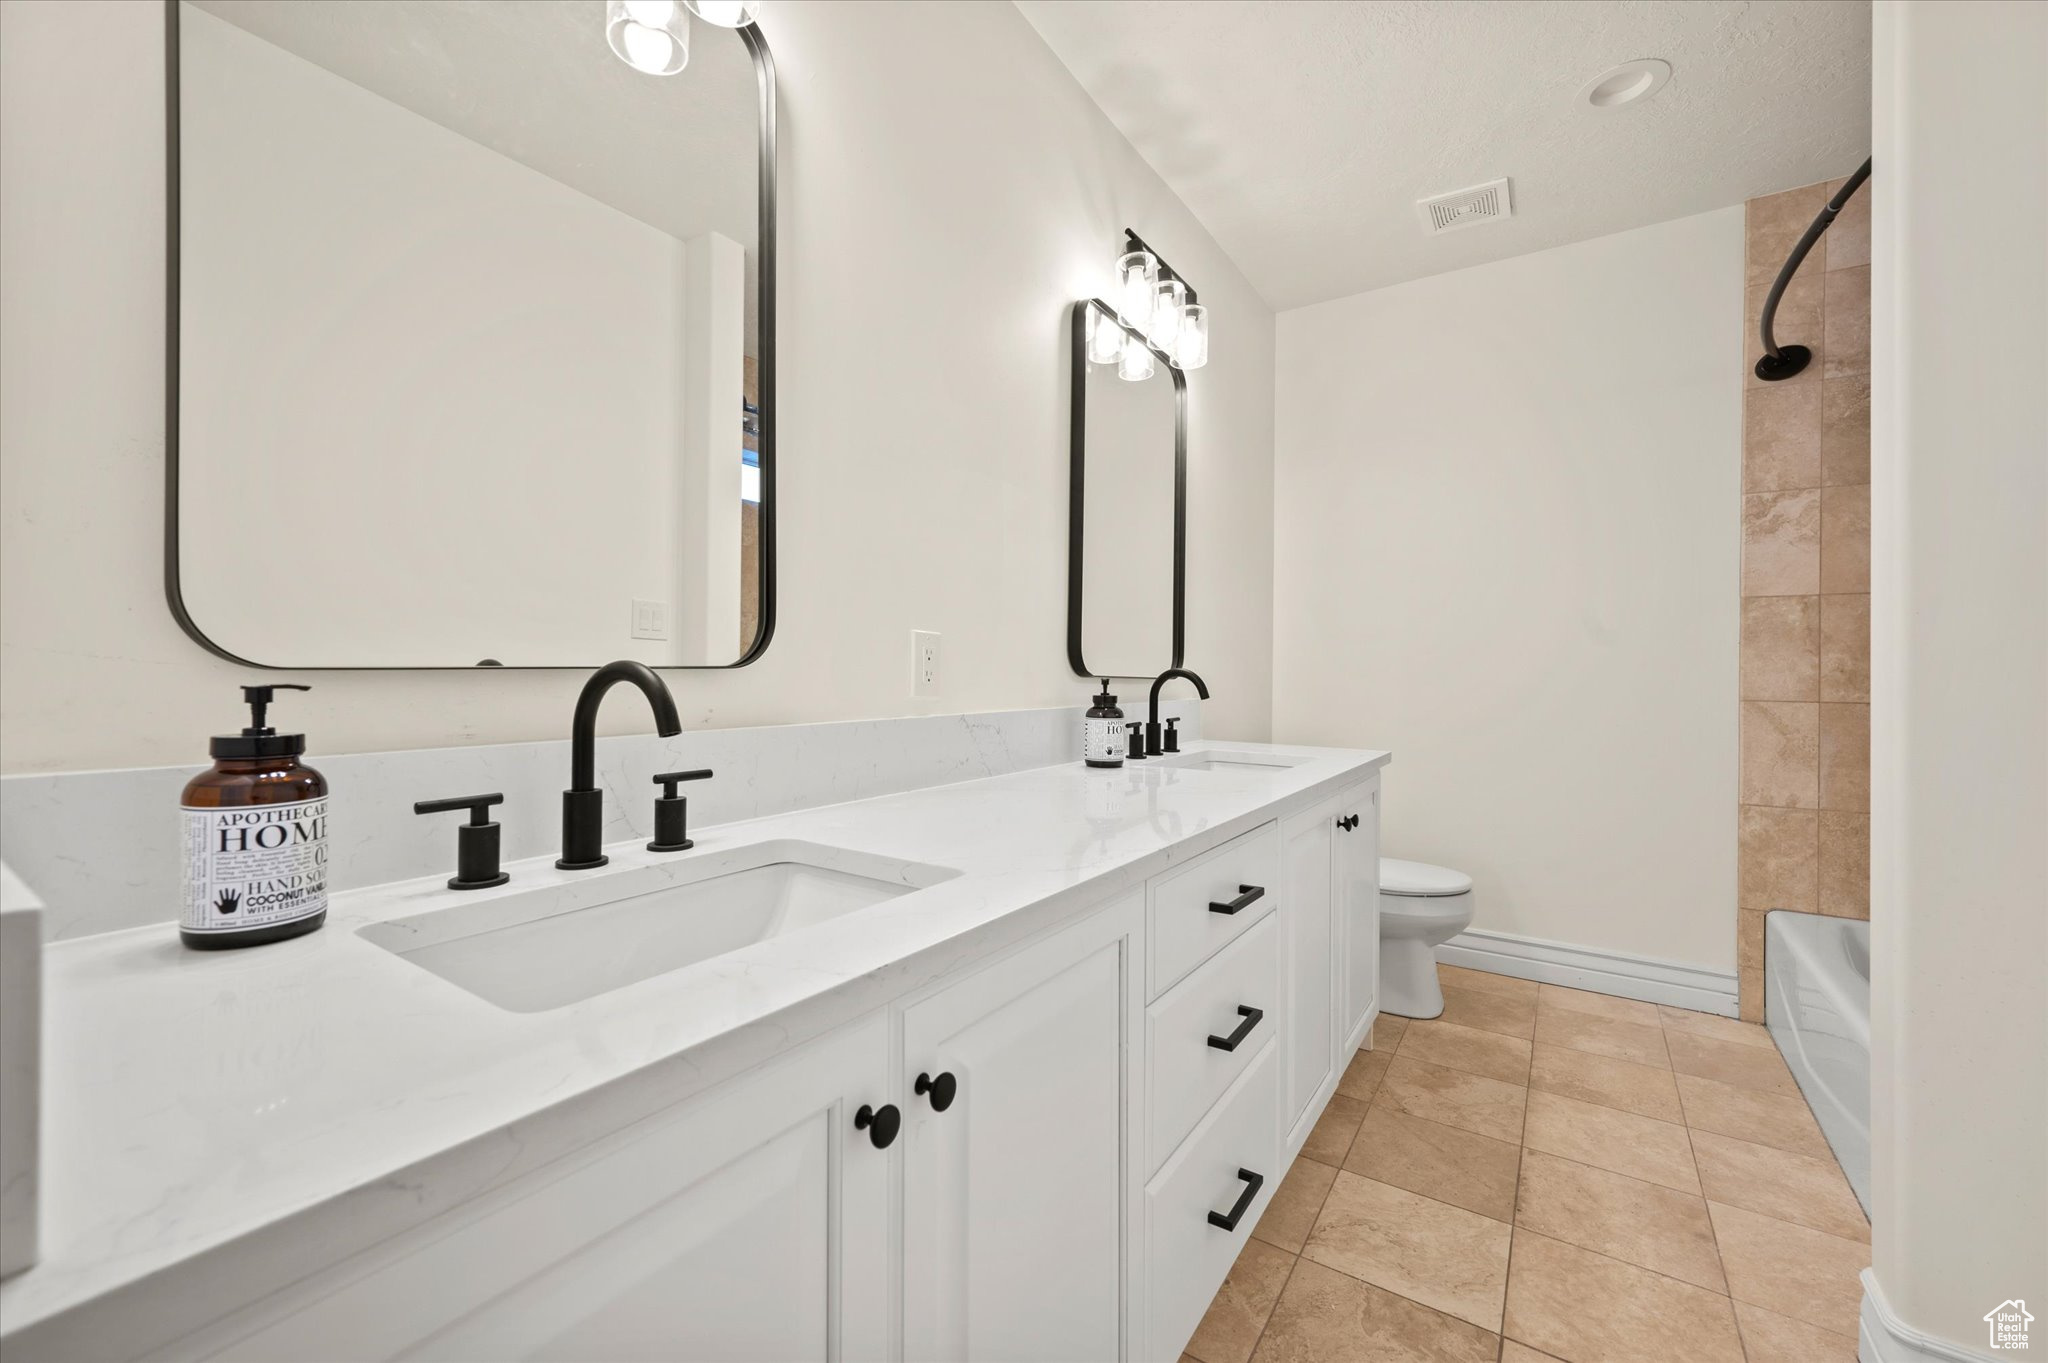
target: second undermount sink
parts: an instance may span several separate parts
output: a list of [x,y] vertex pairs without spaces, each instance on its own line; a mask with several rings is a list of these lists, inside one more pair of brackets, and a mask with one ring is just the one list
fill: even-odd
[[1161,766],[1208,771],[1268,771],[1295,767],[1310,759],[1303,756],[1258,751],[1208,748],[1152,760]]
[[359,930],[360,936],[500,1007],[515,1012],[540,1012],[572,1004],[865,909],[954,877],[956,871],[805,843],[782,840],[745,849],[734,858],[647,866],[372,924]]

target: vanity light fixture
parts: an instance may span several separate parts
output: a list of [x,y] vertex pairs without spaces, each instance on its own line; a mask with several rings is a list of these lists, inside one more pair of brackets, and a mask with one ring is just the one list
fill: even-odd
[[683,0],[684,5],[693,16],[716,27],[735,29],[743,28],[755,21],[765,5],[765,0]]
[[1148,331],[1152,320],[1159,275],[1157,258],[1142,246],[1122,254],[1117,263],[1118,286],[1116,296],[1118,319],[1126,328]]
[[1176,278],[1162,278],[1157,287],[1150,321],[1147,332],[1154,345],[1170,355],[1174,352],[1174,342],[1187,300],[1187,290],[1184,282]]
[[1203,305],[1190,303],[1182,308],[1173,347],[1173,363],[1183,371],[1202,368],[1208,362],[1208,325],[1207,310]]
[[1096,305],[1091,305],[1088,356],[1091,363],[1105,365],[1118,363],[1122,355],[1126,335],[1113,314]]
[[606,0],[606,38],[615,55],[639,72],[652,75],[673,75],[685,69],[689,53],[689,18],[677,0]]
[[[1187,370],[1205,366],[1209,356],[1209,325],[1206,308],[1199,304],[1195,288],[1128,227],[1125,232],[1125,254],[1118,259],[1119,311],[1126,328],[1144,333],[1157,353],[1176,369]],[[1134,277],[1125,264],[1141,257],[1148,261],[1153,275],[1146,296],[1151,304],[1133,319],[1129,312],[1136,310],[1136,290],[1131,286]]]
[[1124,340],[1118,369],[1119,377],[1129,381],[1141,381],[1151,378],[1155,371],[1153,351],[1140,336],[1128,335]]

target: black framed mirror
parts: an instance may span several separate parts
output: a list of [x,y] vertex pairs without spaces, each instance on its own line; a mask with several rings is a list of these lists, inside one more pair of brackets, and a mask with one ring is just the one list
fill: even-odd
[[1114,308],[1098,299],[1076,301],[1071,310],[1070,510],[1067,657],[1077,676],[1151,678],[1184,662],[1187,390],[1183,373],[1139,331],[1121,324]]
[[623,656],[661,667],[740,667],[761,656],[774,634],[776,565],[776,97],[773,61],[758,27],[720,28],[675,10],[669,29],[682,65],[646,61],[649,33],[624,34],[603,0],[166,0],[169,236],[166,588],[171,612],[197,642],[234,662],[296,670],[591,666]]

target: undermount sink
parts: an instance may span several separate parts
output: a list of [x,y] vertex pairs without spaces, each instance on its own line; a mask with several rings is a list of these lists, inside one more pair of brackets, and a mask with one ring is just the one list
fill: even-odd
[[1300,765],[1310,759],[1302,756],[1253,751],[1212,748],[1154,759],[1161,766],[1207,771],[1241,771],[1286,769]]
[[371,924],[359,936],[510,1012],[538,1012],[566,1006],[865,909],[954,877],[956,871],[801,842],[769,842],[714,861],[647,866]]

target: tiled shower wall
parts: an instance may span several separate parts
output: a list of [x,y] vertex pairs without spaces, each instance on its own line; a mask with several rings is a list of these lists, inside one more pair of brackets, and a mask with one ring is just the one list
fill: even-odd
[[1769,287],[1801,234],[1842,182],[1835,180],[1752,200],[1746,204],[1746,265],[1743,544],[1741,588],[1738,967],[1742,1018],[1761,1021],[1764,914],[1775,908],[1868,919],[1870,608],[1870,190],[1864,185],[1810,253],[1782,298],[1774,326],[1777,342],[1808,345],[1816,359],[1794,379],[1768,385],[1754,377],[1758,319]]

